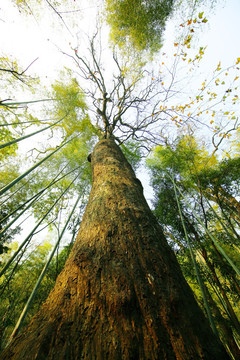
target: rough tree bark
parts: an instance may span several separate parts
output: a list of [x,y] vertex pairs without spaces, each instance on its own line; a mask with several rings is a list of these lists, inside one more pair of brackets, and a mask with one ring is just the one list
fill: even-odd
[[96,146],[91,157],[93,184],[89,200],[74,247],[67,262],[46,302],[25,330],[17,336],[3,353],[1,359],[33,359],[44,360],[109,359],[113,360],[132,359],[146,359],[187,360],[192,359],[225,360],[229,358],[222,346],[215,338],[206,320],[198,306],[190,289],[183,277],[175,257],[168,245],[158,224],[144,198],[141,184],[119,148],[112,139],[100,140]]

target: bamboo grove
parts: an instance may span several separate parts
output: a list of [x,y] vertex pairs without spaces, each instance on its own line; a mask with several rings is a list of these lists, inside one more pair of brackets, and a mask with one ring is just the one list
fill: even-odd
[[[78,35],[76,44],[69,43],[68,49],[59,49],[69,66],[61,71],[57,80],[43,87],[41,78],[32,74],[30,70],[37,59],[22,67],[21,59],[15,60],[12,54],[0,54],[0,74],[3,87],[0,102],[0,159],[1,163],[0,190],[0,297],[0,343],[1,351],[27,325],[46,299],[66,261],[76,238],[91,188],[91,170],[87,159],[95,144],[102,139],[114,139],[135,171],[148,172],[153,192],[152,210],[178,260],[183,274],[212,329],[232,359],[240,359],[240,283],[240,227],[239,175],[240,171],[238,105],[240,58],[234,59],[229,66],[223,67],[218,58],[210,76],[201,79],[198,70],[205,53],[205,47],[193,45],[208,20],[201,8],[202,2],[186,1],[185,5],[176,1],[150,2],[148,9],[143,1],[107,1],[95,2],[102,22],[110,27],[110,39],[106,47],[101,36],[102,28],[97,24],[92,36],[87,38],[87,47],[85,53],[79,45],[82,34]],[[178,35],[167,54],[164,49],[163,33],[168,20],[182,11],[188,15],[177,26]],[[43,11],[53,11],[63,32],[69,32],[68,19],[57,2],[42,1]],[[33,2],[15,1],[15,5],[23,12],[19,16],[40,16]],[[77,5],[66,0],[65,8],[77,14]],[[125,14],[131,4],[131,17]],[[76,31],[75,17],[71,31]],[[21,102],[22,92],[25,96]]]

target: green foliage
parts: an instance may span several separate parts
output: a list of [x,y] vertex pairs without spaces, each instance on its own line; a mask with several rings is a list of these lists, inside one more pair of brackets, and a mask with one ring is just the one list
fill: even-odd
[[136,50],[151,50],[152,52],[156,51],[160,48],[162,41],[162,35],[166,21],[173,9],[174,0],[159,0],[155,1],[131,0],[106,0],[106,19],[111,28],[111,39],[121,47],[129,42]]
[[[7,56],[1,55],[0,58],[0,78],[3,85],[3,86],[7,86],[7,90],[9,96],[10,95],[10,91],[20,87],[23,88],[23,86],[27,85],[27,86],[31,87],[35,84],[38,83],[38,80],[33,78],[33,77],[28,76],[26,72],[31,64],[25,69],[20,65],[18,61],[11,56]],[[2,99],[0,100],[4,100],[6,99]]]
[[[237,333],[239,329],[239,294],[238,277],[223,255],[223,251],[238,269],[240,265],[239,246],[240,242],[239,231],[239,224],[240,206],[237,200],[239,186],[240,158],[236,158],[219,161],[215,154],[210,155],[206,150],[194,137],[183,136],[178,138],[175,144],[156,147],[154,154],[148,162],[152,176],[152,182],[155,194],[154,207],[154,212],[165,233],[170,245],[175,251],[185,277],[194,291],[199,302],[204,310],[203,298],[194,275],[189,246],[193,249],[197,261],[201,269],[202,278],[204,279],[206,291],[214,319],[222,341],[229,347],[229,338],[226,334]],[[182,192],[178,194],[179,204],[190,243],[186,242],[183,226],[177,204],[171,177],[173,177],[177,187]],[[215,241],[221,246],[222,252],[215,246]],[[228,328],[227,332],[222,330]]]
[[[20,227],[18,226],[6,232],[3,235],[0,233],[0,256],[9,250],[9,245],[13,240],[16,234],[18,234],[20,231]],[[0,231],[1,232],[7,224],[7,221],[4,221],[5,218],[11,210],[10,205],[11,204],[3,205],[0,211]],[[0,259],[0,265],[2,265],[2,261]]]
[[[31,77],[26,74],[27,68],[24,70],[19,64],[18,60],[5,56],[0,56],[0,78],[2,86],[1,85],[0,106],[0,144],[11,141],[20,135],[23,129],[18,127],[21,122],[21,119],[28,120],[33,119],[26,107],[22,108],[19,106],[9,106],[6,104],[13,102],[11,97],[14,97],[17,90],[29,89],[32,96],[33,91],[33,87],[37,85],[38,80]],[[9,156],[16,156],[17,145],[13,144],[12,146],[0,150],[0,162],[4,161]]]
[[33,195],[45,187],[56,177],[64,177],[51,187],[48,190],[39,200],[33,204],[32,209],[34,215],[38,220],[43,216],[47,209],[61,194],[72,182],[77,177],[67,193],[55,207],[51,214],[47,217],[46,221],[52,220],[57,216],[61,209],[66,207],[70,199],[75,197],[82,192],[87,196],[90,190],[91,176],[91,168],[89,162],[87,161],[87,157],[91,151],[92,143],[91,141],[86,141],[80,137],[74,139],[57,153],[51,160],[44,164],[40,172],[36,173],[32,182],[32,185],[29,194]]
[[165,169],[174,173],[178,172],[179,173],[186,178],[190,178],[203,170],[203,169],[207,171],[215,166],[217,162],[216,155],[210,156],[204,147],[201,148],[194,137],[186,135],[178,138],[173,146],[157,146],[155,150],[155,156],[152,161],[150,159],[149,163],[154,165],[155,162],[157,166],[161,166]]
[[[1,203],[0,204],[1,208],[0,213],[0,254],[7,251],[10,244],[14,238],[15,235],[19,233],[20,229],[20,226],[14,227],[7,231],[2,234],[2,231],[9,222],[11,218],[7,218],[10,213],[17,207],[18,203],[25,199],[27,192],[27,182],[23,182],[21,186],[18,191],[12,189],[5,197],[1,199]],[[5,161],[1,161],[2,170],[0,177],[0,189],[4,186],[11,180],[15,179],[19,174],[19,165],[15,163],[15,158],[5,155]]]
[[[215,154],[210,155],[203,146],[202,149],[197,142],[193,137],[185,136],[177,139],[176,143],[170,147],[169,145],[156,147],[153,157],[147,161],[152,173],[152,183],[155,190],[156,198],[155,202],[157,215],[166,225],[174,224],[175,229],[179,221],[173,210],[176,206],[170,176],[173,176],[177,184],[190,203],[195,202],[194,209],[199,212],[203,218],[203,222],[207,222],[208,226],[215,228],[218,223],[218,229],[222,227],[218,220],[215,216],[207,201],[213,201],[217,207],[216,210],[220,217],[224,217],[222,223],[227,222],[226,214],[234,217],[239,216],[239,206],[235,196],[238,196],[240,163],[238,158],[224,160],[219,162]],[[189,208],[180,195],[180,202],[185,208],[186,215],[189,219],[193,217]],[[232,224],[226,223],[227,228]],[[163,202],[166,205],[162,206]]]
[[[16,155],[17,144],[14,144],[10,147],[5,147],[4,149],[0,149],[0,163],[2,163],[7,162],[7,158]],[[14,138],[11,132],[8,128],[4,127],[0,132],[0,144],[4,142],[12,141]],[[11,161],[10,158],[9,161]]]
[[83,92],[82,92],[76,79],[72,78],[70,74],[68,74],[68,78],[66,78],[60,81],[56,81],[56,83],[52,85],[53,92],[52,96],[54,99],[54,106],[52,111],[55,117],[63,120],[58,126],[64,131],[64,135],[67,137],[71,136],[74,133],[79,133],[85,136],[90,136],[90,120],[86,113],[86,106]]
[[240,157],[235,157],[233,158],[225,159],[218,164],[218,166],[211,169],[207,169],[203,168],[199,176],[200,181],[203,187],[206,188],[210,187],[216,189],[216,191],[222,188],[227,192],[232,193],[232,196],[237,195],[240,184],[239,174],[240,172]]
[[[48,3],[48,1],[44,0],[35,0],[33,4],[31,0],[12,0],[12,3],[17,7],[20,12],[25,14],[26,15],[32,15],[32,14],[34,10],[34,15],[36,14],[37,10],[39,11],[41,7],[41,11],[44,3],[46,6]],[[56,0],[51,0],[51,2],[49,2],[49,6],[55,7],[61,4],[61,2]],[[39,6],[39,10],[38,8]]]
[[[47,259],[52,246],[48,241],[46,241],[38,246],[35,252],[31,252],[22,259],[17,268],[12,274],[10,278],[1,277],[0,290],[1,297],[0,308],[0,316],[2,320],[0,327],[0,348],[3,348],[9,337],[26,303]],[[63,248],[59,254],[54,257],[46,275],[42,282],[35,298],[34,303],[30,309],[25,321],[26,325],[35,313],[40,307],[47,297],[54,285],[57,277],[63,267],[71,249],[72,245],[71,243]]]
[[[37,159],[33,156],[25,160],[29,168],[49,153],[56,149],[56,142],[71,140],[48,160],[43,162],[37,171],[32,172],[8,190],[4,197],[1,209],[0,230],[2,230],[26,208],[35,218],[38,223],[69,185],[69,190],[54,207],[52,212],[45,219],[45,223],[52,224],[59,216],[66,217],[71,205],[71,199],[81,193],[87,196],[91,179],[90,168],[87,157],[90,152],[96,136],[96,130],[92,125],[88,115],[84,95],[77,82],[70,71],[61,74],[61,81],[57,81],[52,87],[52,95],[53,101],[47,103],[47,107],[41,106],[41,115],[49,118],[44,124],[55,124],[57,120],[62,120],[51,128],[51,137],[53,144],[49,141],[43,141],[43,148],[35,149],[38,153]],[[8,141],[29,133],[28,126],[38,126],[42,123],[25,108],[19,111],[18,106],[10,108],[4,105],[1,109],[1,128],[0,143]],[[18,158],[17,145],[12,145],[1,149],[0,156],[2,170],[0,180],[0,186],[4,187],[20,176],[19,167],[23,160],[22,156]],[[10,230],[5,231],[1,238],[0,252],[6,252],[14,236],[20,229],[12,226]],[[54,184],[33,201],[30,209],[24,204],[26,200],[31,199],[52,182]],[[2,74],[12,76],[14,80],[23,80],[15,77],[15,69],[14,73],[6,71]],[[24,123],[19,120],[24,116]],[[58,182],[52,181],[61,178]],[[13,212],[13,216],[8,216]],[[14,64],[16,70],[17,64]]]

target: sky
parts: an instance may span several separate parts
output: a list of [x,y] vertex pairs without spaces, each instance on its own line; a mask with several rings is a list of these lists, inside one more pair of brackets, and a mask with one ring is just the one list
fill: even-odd
[[[73,5],[80,11],[66,18],[66,23],[69,29],[71,29],[71,21],[67,21],[72,17],[73,21],[75,20],[78,25],[77,31],[70,33],[55,13],[47,8],[45,4],[41,6],[42,10],[47,9],[44,16],[39,16],[36,12],[36,16],[20,14],[17,8],[12,4],[11,0],[4,0],[0,5],[0,32],[6,36],[1,36],[0,43],[1,51],[7,54],[11,54],[21,61],[23,67],[28,66],[33,60],[38,59],[29,70],[34,73],[41,74],[43,82],[47,76],[50,81],[55,80],[60,67],[68,66],[68,59],[62,55],[59,49],[71,53],[73,48],[77,45],[79,33],[85,34],[90,33],[94,22],[88,20],[95,14],[96,8],[91,2],[85,0],[77,1]],[[81,2],[81,6],[77,5]]]
[[239,14],[240,14],[240,0],[226,0],[225,6],[221,6],[216,10],[216,14],[213,13],[209,21],[209,30],[205,33],[203,37],[202,42],[207,44],[207,55],[206,53],[208,59],[218,59],[222,61],[223,65],[227,66],[232,63],[233,59],[239,58],[240,50],[240,42],[239,38],[240,30]]
[[[11,55],[20,61],[24,69],[36,59],[37,59],[27,72],[34,74],[35,73],[41,75],[41,80],[46,86],[58,78],[58,71],[64,66],[71,66],[71,62],[67,57],[62,55],[60,49],[69,53],[73,53],[73,49],[78,45],[81,51],[85,46],[84,39],[87,33],[93,31],[93,25],[95,25],[94,16],[96,9],[94,5],[94,1],[75,1],[74,6],[81,11],[74,14],[74,20],[78,21],[79,27],[77,33],[70,33],[65,26],[60,26],[61,22],[56,14],[49,12],[45,16],[40,18],[36,16],[20,14],[17,8],[13,6],[11,0],[1,0],[0,7],[0,48],[2,54]],[[202,61],[201,70],[203,74],[211,71],[220,60],[224,66],[231,65],[240,54],[240,43],[239,39],[240,31],[240,23],[239,19],[240,9],[240,0],[223,0],[208,17],[208,22],[200,34],[198,46],[207,46],[205,59]],[[176,27],[174,21],[170,20],[164,36],[164,50],[168,51],[177,37]],[[140,171],[138,175],[144,184],[145,197],[150,203],[152,198],[152,191],[147,179],[146,175],[142,176]],[[4,98],[8,97],[2,88],[0,91],[0,97]],[[17,93],[17,100],[22,100],[23,94]],[[71,30],[70,17],[65,20]]]
[[[46,16],[40,18],[36,16],[20,14],[17,8],[13,6],[11,0],[2,0],[0,4],[0,32],[2,35],[0,41],[1,52],[11,54],[21,61],[23,67],[28,66],[33,60],[38,59],[31,68],[31,72],[41,73],[43,77],[53,78],[60,66],[68,63],[67,59],[59,52],[59,48],[71,53],[71,48],[76,46],[78,42],[76,33],[70,34],[66,27],[60,27],[61,22],[56,14],[48,11]],[[222,61],[226,65],[232,62],[234,58],[238,57],[240,52],[240,42],[239,40],[240,28],[239,16],[240,12],[240,0],[221,0],[215,9],[208,18],[208,23],[201,35],[200,41],[204,46],[207,45],[207,52],[206,57],[209,67],[218,59]],[[94,1],[80,1],[76,0],[74,4],[76,8],[82,10],[75,14],[73,18],[78,20],[79,28],[78,34],[88,33],[94,24],[93,17],[93,13],[96,9],[94,5]],[[165,33],[165,42],[166,46],[171,46],[173,36],[177,36],[176,32],[172,35],[172,25],[174,21],[170,20],[169,24]],[[66,17],[66,23],[70,26],[70,22]]]

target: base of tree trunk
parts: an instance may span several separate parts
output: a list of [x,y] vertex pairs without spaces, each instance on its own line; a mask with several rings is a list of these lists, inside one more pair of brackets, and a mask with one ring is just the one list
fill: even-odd
[[77,239],[67,262],[46,302],[28,326],[12,342],[2,354],[1,359],[75,360],[79,359],[116,360],[130,359],[225,360],[229,358],[223,347],[214,336],[207,321],[199,308],[189,287],[184,279],[174,254],[167,243],[161,229],[144,199],[142,187],[118,146],[110,138],[99,142],[92,153],[91,160],[93,179],[93,186]]

